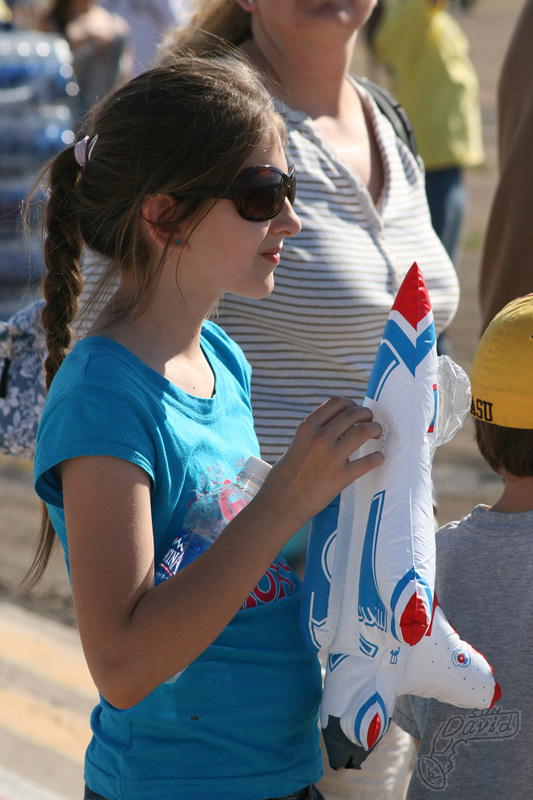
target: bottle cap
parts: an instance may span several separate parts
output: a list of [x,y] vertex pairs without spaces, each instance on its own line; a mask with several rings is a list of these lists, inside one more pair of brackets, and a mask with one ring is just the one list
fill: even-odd
[[254,456],[249,456],[242,469],[253,474],[263,480],[265,480],[271,469],[271,465],[259,458]]

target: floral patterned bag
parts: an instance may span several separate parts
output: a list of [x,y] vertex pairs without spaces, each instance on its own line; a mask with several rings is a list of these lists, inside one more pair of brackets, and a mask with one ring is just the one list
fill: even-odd
[[17,312],[6,322],[0,321],[0,453],[29,458],[34,457],[36,434],[43,408],[46,394],[43,365],[45,353],[45,336],[41,324],[41,312],[44,301],[39,300]]

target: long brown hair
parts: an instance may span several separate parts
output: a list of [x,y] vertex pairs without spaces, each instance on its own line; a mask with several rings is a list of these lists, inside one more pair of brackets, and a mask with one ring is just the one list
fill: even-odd
[[[180,199],[171,218],[164,220],[169,246],[179,230],[188,232],[213,201],[192,197],[180,197],[180,192],[213,188],[213,197],[220,196],[229,188],[244,161],[256,147],[274,135],[284,136],[284,125],[255,69],[236,54],[222,59],[203,59],[190,56],[174,59],[171,66],[152,69],[123,86],[95,107],[87,123],[87,157],[84,166],[78,165],[73,145],[56,155],[39,180],[47,179],[49,189],[44,218],[46,276],[42,285],[46,302],[41,317],[47,335],[46,382],[48,388],[72,344],[72,327],[83,285],[80,262],[84,246],[106,258],[107,266],[102,275],[102,284],[113,282],[126,269],[135,288],[130,305],[119,310],[120,318],[130,319],[143,310],[149,302],[165,260],[166,251],[155,264],[142,223],[141,209],[146,198],[164,193]],[[30,589],[39,580],[47,565],[56,537],[45,508],[35,557],[25,579]]]

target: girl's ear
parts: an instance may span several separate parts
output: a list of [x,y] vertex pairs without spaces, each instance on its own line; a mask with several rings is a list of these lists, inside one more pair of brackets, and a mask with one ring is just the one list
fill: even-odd
[[142,207],[142,216],[146,224],[146,231],[160,247],[164,247],[168,245],[170,239],[174,240],[178,237],[176,231],[175,223],[178,210],[176,200],[169,195],[165,194],[150,197],[145,200]]
[[244,10],[250,13],[257,9],[257,4],[256,0],[235,0],[236,3]]

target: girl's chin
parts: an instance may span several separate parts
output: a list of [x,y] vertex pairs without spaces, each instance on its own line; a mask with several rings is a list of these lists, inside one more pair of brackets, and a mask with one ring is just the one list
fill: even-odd
[[267,298],[272,292],[274,288],[274,284],[272,282],[272,285],[268,287],[265,288],[264,291],[256,293],[249,295],[249,298],[259,300]]
[[258,300],[263,299],[267,297],[272,293],[275,284],[274,279],[274,273],[273,271],[267,276],[266,276],[262,284],[257,286],[255,291],[251,289],[250,299],[254,299]]

